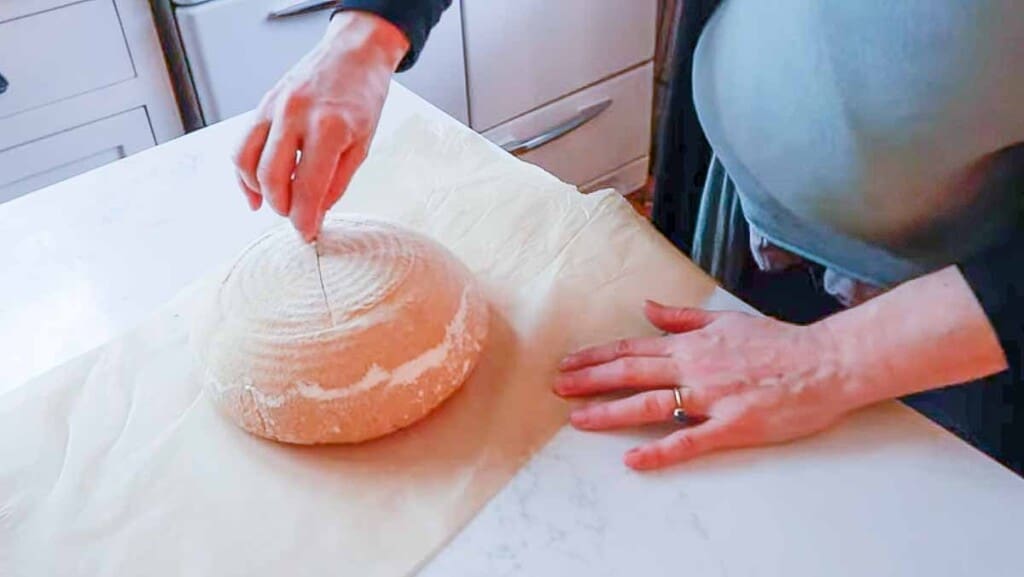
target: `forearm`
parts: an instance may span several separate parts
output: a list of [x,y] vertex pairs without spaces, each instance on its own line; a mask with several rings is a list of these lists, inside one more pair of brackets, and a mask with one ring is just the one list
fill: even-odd
[[332,50],[348,51],[354,49],[365,53],[366,57],[380,62],[393,71],[397,68],[409,49],[409,42],[402,31],[386,20],[376,15],[364,12],[350,11],[337,14],[330,22],[324,38],[324,43]]
[[996,373],[1006,369],[1006,360],[998,339],[985,313],[957,267],[947,268],[908,282],[866,303],[828,318],[812,326],[810,330],[823,331],[835,345],[843,374],[842,393],[852,406],[861,406],[922,391],[964,382]]
[[401,60],[397,67],[400,71],[407,69],[414,64],[425,44],[432,28],[438,23],[444,10],[450,6],[452,0],[344,0],[335,15],[335,20],[341,15],[355,12],[374,15],[388,22],[401,32],[408,44]]

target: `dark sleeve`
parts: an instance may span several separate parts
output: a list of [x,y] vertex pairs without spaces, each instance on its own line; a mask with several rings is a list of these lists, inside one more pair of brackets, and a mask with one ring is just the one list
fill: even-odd
[[399,73],[409,68],[414,64],[426,42],[431,29],[436,25],[445,9],[449,7],[453,0],[343,0],[335,13],[346,10],[357,10],[373,13],[387,20],[404,32],[410,43],[410,50],[400,64],[398,69]]
[[1024,227],[1019,226],[1004,243],[977,256],[960,265],[960,270],[979,301],[996,332],[1004,350],[1012,376],[1019,382],[1024,374],[1024,299]]

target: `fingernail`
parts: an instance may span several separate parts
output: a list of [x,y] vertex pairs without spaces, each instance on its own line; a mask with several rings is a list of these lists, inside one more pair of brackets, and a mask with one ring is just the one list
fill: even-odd
[[625,454],[624,461],[626,465],[632,468],[637,469],[643,468],[645,463],[644,453],[638,448],[633,448]]
[[626,452],[624,459],[627,465],[633,466],[633,465],[641,451],[637,448],[633,448]]
[[570,355],[563,358],[559,363],[558,368],[561,370],[565,370],[573,365],[574,359],[573,355]]

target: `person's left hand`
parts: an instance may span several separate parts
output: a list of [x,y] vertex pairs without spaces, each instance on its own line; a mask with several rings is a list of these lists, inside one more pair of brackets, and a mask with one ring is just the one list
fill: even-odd
[[673,334],[662,337],[628,339],[575,352],[562,361],[554,390],[564,397],[589,396],[628,392],[630,396],[601,401],[573,410],[570,419],[575,427],[585,430],[602,430],[669,421],[676,405],[673,387],[682,386],[684,411],[698,418],[699,424],[683,428],[659,440],[630,450],[624,458],[627,465],[636,469],[651,469],[671,465],[713,450],[783,442],[824,430],[859,404],[835,340],[823,325],[799,326],[736,312],[710,312],[698,309],[665,307],[648,301],[644,313],[657,328]]

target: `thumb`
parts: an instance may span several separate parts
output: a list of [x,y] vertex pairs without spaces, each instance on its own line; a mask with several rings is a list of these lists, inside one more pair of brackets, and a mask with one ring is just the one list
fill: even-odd
[[682,333],[704,328],[718,318],[719,313],[704,310],[699,308],[683,307],[668,307],[649,300],[645,304],[644,314],[654,326],[664,331],[674,333]]

